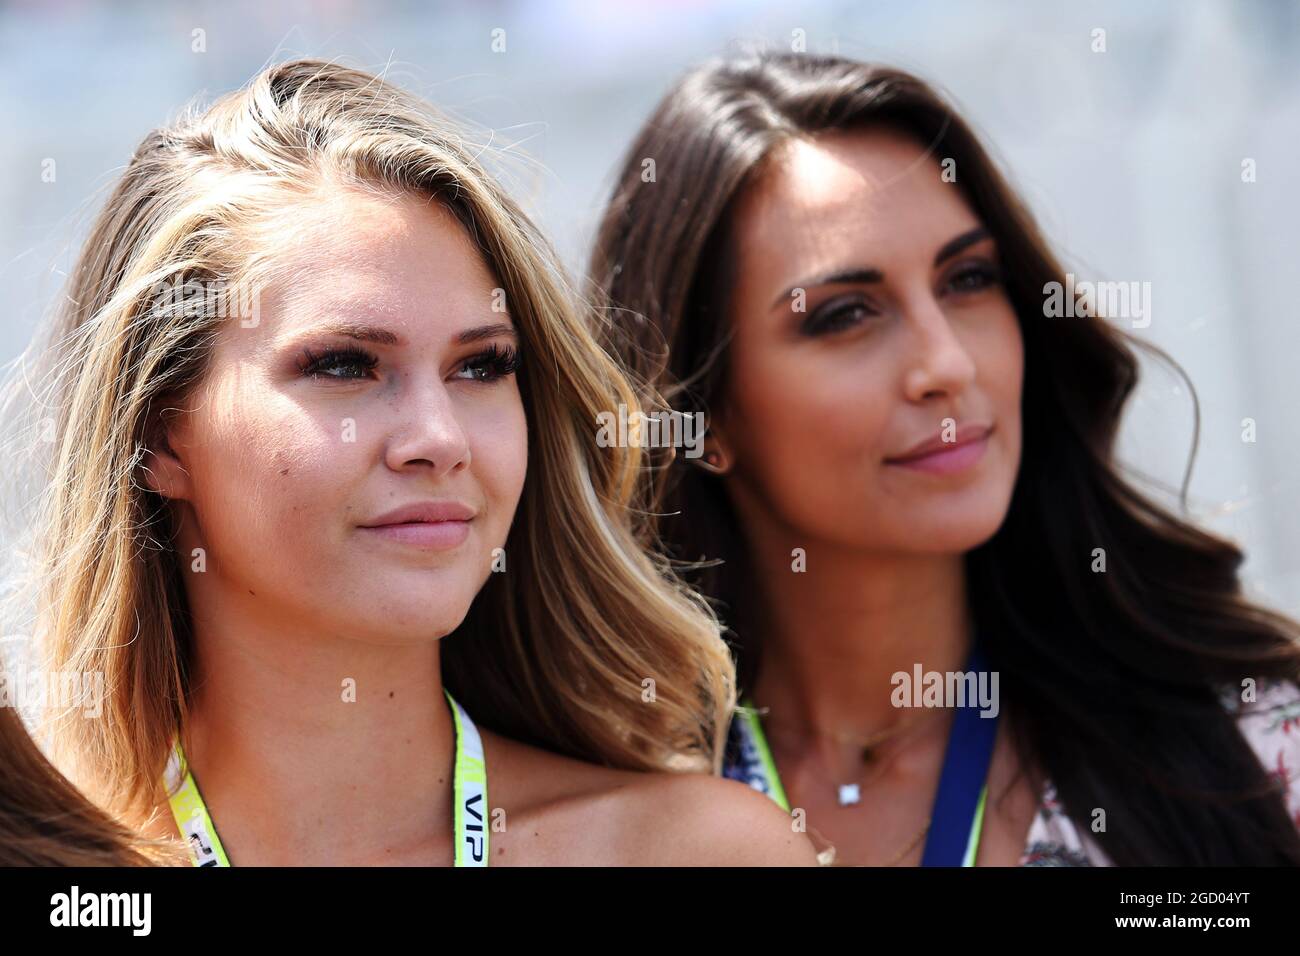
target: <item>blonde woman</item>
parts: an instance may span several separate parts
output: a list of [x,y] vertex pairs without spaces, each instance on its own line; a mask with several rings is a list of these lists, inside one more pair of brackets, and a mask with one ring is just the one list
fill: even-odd
[[53,752],[77,782],[122,819],[191,844],[196,865],[809,864],[815,853],[787,816],[745,786],[712,778],[734,693],[728,655],[709,610],[636,543],[630,517],[639,501],[637,449],[597,446],[596,414],[635,399],[627,381],[593,339],[546,244],[454,130],[418,99],[367,73],[316,60],[272,66],[242,90],[145,138],[99,216],[71,280],[47,408],[56,409],[49,488],[38,517],[41,634],[56,668],[103,671],[107,688],[103,720],[60,723]]

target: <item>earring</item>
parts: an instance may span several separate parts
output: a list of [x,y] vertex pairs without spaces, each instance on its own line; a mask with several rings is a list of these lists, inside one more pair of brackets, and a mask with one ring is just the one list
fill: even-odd
[[700,467],[714,474],[725,474],[729,467],[727,463],[723,461],[721,457],[717,451],[709,451],[700,459],[695,459],[695,463]]

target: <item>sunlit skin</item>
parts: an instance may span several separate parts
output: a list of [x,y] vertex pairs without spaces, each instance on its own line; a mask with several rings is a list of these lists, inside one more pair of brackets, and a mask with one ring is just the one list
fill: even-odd
[[[451,864],[453,855],[451,775],[453,728],[441,687],[438,640],[458,627],[491,571],[493,548],[504,547],[527,476],[528,423],[510,355],[522,343],[511,316],[490,308],[499,284],[456,219],[438,203],[408,195],[384,201],[360,191],[337,189],[294,213],[293,226],[252,327],[232,318],[220,331],[205,378],[147,455],[148,480],[173,506],[197,653],[189,760],[233,864]],[[504,810],[505,830],[491,833],[491,864],[610,863],[812,863],[813,849],[765,799],[738,784],[707,777],[639,774],[597,767],[513,742],[482,728],[492,810]],[[364,527],[395,507],[422,501],[455,502],[467,509],[467,525],[436,546],[416,546]],[[166,810],[156,832],[174,833]]]
[[[1006,515],[1020,461],[1023,345],[1017,319],[1001,284],[996,245],[954,184],[944,181],[938,159],[899,133],[876,129],[837,132],[789,144],[742,196],[733,221],[736,282],[729,291],[728,385],[712,419],[709,449],[717,454],[756,569],[763,666],[752,697],[771,714],[765,725],[790,802],[807,810],[810,827],[838,848],[837,863],[919,863],[923,841],[903,853],[927,821],[950,724],[950,711],[903,710],[890,705],[891,675],[900,670],[963,670],[971,636],[962,556],[994,535]],[[991,797],[1010,791],[988,812],[978,862],[1015,864],[1035,807],[1036,785],[1024,776],[1010,787],[1017,768],[1003,719],[991,774]],[[926,470],[895,461],[926,439],[958,443],[987,430],[986,438],[957,454],[929,460],[961,466]],[[866,769],[858,748],[836,736],[868,738],[894,728]],[[837,786],[860,781],[861,804],[839,807]],[[799,552],[806,555],[806,572],[791,570]]]

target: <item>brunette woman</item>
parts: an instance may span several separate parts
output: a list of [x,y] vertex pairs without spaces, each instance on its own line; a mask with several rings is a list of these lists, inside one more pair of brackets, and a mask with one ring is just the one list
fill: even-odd
[[[1135,341],[1103,317],[1050,318],[1050,290],[1063,288],[1066,272],[966,121],[923,81],[900,71],[814,54],[757,54],[708,64],[687,74],[668,93],[630,146],[598,235],[591,274],[609,309],[604,334],[675,412],[708,414],[704,456],[661,455],[646,534],[658,534],[731,626],[745,704],[734,725],[729,771],[805,817],[839,862],[861,864],[1260,864],[1300,862],[1300,650],[1295,623],[1242,597],[1242,551],[1147,498],[1123,476],[1112,449],[1126,401],[1138,381]],[[968,695],[931,699],[932,677]]]

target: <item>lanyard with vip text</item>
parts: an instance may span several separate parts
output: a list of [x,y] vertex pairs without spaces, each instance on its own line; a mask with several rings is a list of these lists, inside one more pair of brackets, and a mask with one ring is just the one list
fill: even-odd
[[[449,692],[444,691],[452,712],[455,735],[455,759],[453,779],[453,831],[457,836],[454,855],[455,867],[488,866],[487,789],[486,769],[481,738],[474,723]],[[168,763],[165,780],[173,814],[182,837],[189,843],[194,865],[227,867],[231,865],[195,781],[186,764],[183,751],[178,739]]]
[[[985,717],[977,703],[968,700],[964,706],[956,707],[932,812],[931,821],[921,866],[974,866],[982,825],[987,789],[986,780],[996,734],[997,716]],[[788,813],[790,806],[752,701],[746,701],[732,722],[723,774],[728,778],[738,780],[767,795]],[[977,648],[970,656],[966,670],[978,674],[987,669],[982,655]]]

